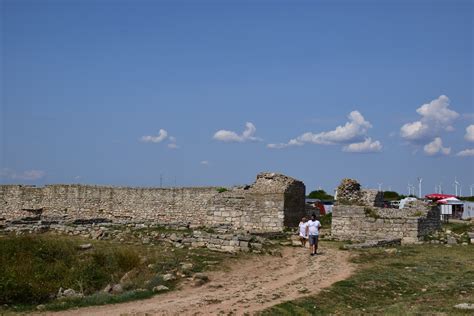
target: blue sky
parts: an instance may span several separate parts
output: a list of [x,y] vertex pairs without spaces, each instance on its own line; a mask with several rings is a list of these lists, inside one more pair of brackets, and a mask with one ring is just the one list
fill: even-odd
[[51,1],[1,0],[1,63],[0,174],[2,183],[46,184],[51,183],[77,183],[146,186],[159,186],[161,176],[164,185],[193,186],[250,184],[258,172],[273,170],[304,180],[308,191],[321,187],[329,192],[345,177],[357,178],[364,186],[397,190],[406,194],[408,183],[415,183],[417,177],[423,177],[423,193],[432,192],[441,181],[444,192],[454,192],[453,181],[457,177],[465,194],[474,182],[474,125],[473,80],[473,1],[132,1]]

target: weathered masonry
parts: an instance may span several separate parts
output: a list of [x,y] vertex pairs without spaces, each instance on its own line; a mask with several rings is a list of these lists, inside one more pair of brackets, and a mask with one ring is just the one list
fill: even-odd
[[298,222],[305,210],[305,187],[302,182],[280,174],[270,173],[260,173],[253,184],[245,187],[235,187],[225,191],[215,187],[177,188],[135,188],[80,185],[48,185],[44,187],[13,185],[0,185],[0,225],[28,218],[38,218],[44,221],[69,222],[100,219],[123,223],[136,223],[145,222],[165,225],[176,224],[184,224],[194,227],[204,226],[211,227],[224,224],[236,229],[246,230],[252,232],[269,232],[282,231],[285,226],[297,226]]
[[401,243],[414,243],[420,240],[425,236],[441,228],[440,217],[438,208],[431,208],[427,203],[420,201],[411,202],[402,209],[395,209],[378,207],[383,199],[383,194],[374,190],[361,190],[360,185],[354,180],[348,179],[344,179],[338,189],[337,198],[337,204],[333,207],[332,224],[332,236],[337,239],[342,240],[361,241],[369,241],[387,239],[401,239]]

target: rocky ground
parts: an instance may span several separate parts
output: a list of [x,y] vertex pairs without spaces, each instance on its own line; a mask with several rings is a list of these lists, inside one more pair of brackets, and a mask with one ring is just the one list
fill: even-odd
[[284,247],[280,256],[260,255],[248,260],[233,261],[227,263],[229,269],[213,272],[200,277],[201,281],[196,283],[196,278],[187,280],[181,283],[179,290],[158,295],[150,299],[120,304],[85,308],[54,313],[51,315],[223,315],[239,315],[250,314],[276,304],[318,292],[323,288],[348,277],[354,271],[354,267],[349,261],[350,252],[338,250],[334,247],[322,247],[318,256],[311,257],[308,250],[300,247]]

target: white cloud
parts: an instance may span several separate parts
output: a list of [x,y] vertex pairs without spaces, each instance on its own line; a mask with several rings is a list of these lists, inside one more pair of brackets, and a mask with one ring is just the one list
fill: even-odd
[[439,155],[449,155],[451,151],[451,148],[447,147],[443,147],[442,139],[440,137],[436,137],[433,141],[429,143],[424,146],[424,152],[428,155],[432,156]]
[[280,143],[272,144],[274,143],[268,144],[267,143],[267,148],[274,149],[282,149],[291,146],[300,146],[304,145],[304,143],[296,139],[292,139],[287,143]]
[[208,166],[209,165],[209,161],[205,160],[204,160],[199,163],[202,165]]
[[44,171],[40,170],[29,170],[19,173],[16,172],[10,169],[5,168],[5,169],[0,170],[0,178],[8,178],[14,180],[23,180],[30,181],[37,180],[43,178],[46,174]]
[[254,136],[256,131],[256,128],[254,124],[250,122],[247,122],[245,126],[246,126],[245,129],[241,135],[240,135],[233,131],[224,130],[220,130],[215,133],[213,137],[216,140],[226,142],[237,142],[256,141],[260,141],[261,139]]
[[373,141],[370,137],[365,139],[365,141],[357,143],[353,143],[343,147],[343,151],[347,152],[360,153],[380,152],[382,150],[382,146],[380,142],[381,141]]
[[146,142],[159,143],[163,141],[168,137],[168,132],[165,130],[160,128],[159,133],[157,136],[150,136],[152,135],[147,136],[143,136],[139,139],[143,142]]
[[442,131],[453,131],[454,129],[451,124],[459,117],[458,113],[450,109],[449,110],[450,102],[449,97],[442,95],[428,104],[424,104],[415,111],[421,116],[420,120],[404,124],[400,129],[400,135],[407,140],[413,142],[426,140],[438,135]]
[[268,144],[267,147],[274,149],[280,149],[292,146],[300,146],[306,143],[325,145],[341,144],[345,144],[363,140],[367,134],[367,132],[372,126],[363,116],[359,111],[352,111],[348,116],[349,121],[343,126],[337,126],[334,130],[330,131],[317,133],[307,132],[294,139],[292,139],[287,143]]
[[456,156],[463,157],[465,157],[474,156],[474,148],[472,149],[466,149],[461,151],[456,154]]
[[400,133],[402,137],[408,140],[413,140],[420,139],[428,135],[430,130],[430,127],[426,124],[420,121],[415,121],[417,122],[408,123],[404,124],[401,128]]
[[147,136],[141,136],[140,141],[148,143],[160,143],[168,139],[169,143],[167,145],[168,148],[173,149],[178,149],[179,147],[176,143],[176,137],[169,135],[167,131],[163,129],[160,129],[158,135],[156,136],[149,135]]
[[473,125],[469,125],[466,129],[466,133],[464,137],[467,141],[469,141],[474,142],[474,123]]

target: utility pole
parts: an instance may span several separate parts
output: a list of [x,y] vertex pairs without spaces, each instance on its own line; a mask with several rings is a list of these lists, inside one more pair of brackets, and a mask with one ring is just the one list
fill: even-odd
[[164,187],[163,186],[163,176],[164,175],[160,174],[160,188]]
[[378,183],[378,191],[381,192],[382,190],[382,184],[384,183]]
[[472,197],[473,196],[473,192],[474,184],[471,184],[470,187],[470,196]]

